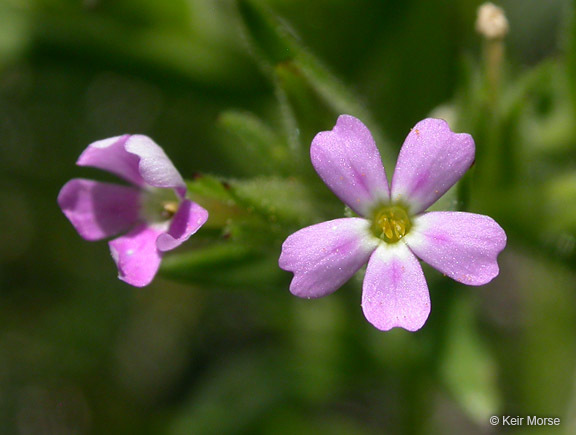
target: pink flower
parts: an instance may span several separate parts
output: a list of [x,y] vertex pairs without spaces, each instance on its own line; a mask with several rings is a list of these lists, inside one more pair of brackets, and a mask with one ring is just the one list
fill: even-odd
[[333,130],[318,133],[311,145],[311,158],[316,171],[331,190],[361,217],[336,219],[307,227],[289,236],[283,244],[279,264],[281,268],[295,274],[289,289],[296,296],[307,298],[322,297],[335,291],[353,276],[364,264],[368,264],[363,284],[362,306],[365,317],[377,328],[383,330],[399,327],[412,331],[420,329],[427,319],[430,311],[430,298],[425,278],[417,257],[459,282],[470,285],[484,285],[499,274],[497,256],[506,246],[506,234],[491,217],[463,212],[425,212],[428,208],[462,177],[474,161],[475,147],[471,135],[453,133],[445,121],[436,119],[424,119],[411,130],[400,152],[390,187],[375,143],[367,127],[353,116],[341,115]]
[[140,135],[125,135],[94,142],[79,157],[77,164],[106,170],[127,180],[133,186],[126,186],[83,179],[73,179],[64,185],[58,196],[58,203],[64,213],[81,236],[90,241],[103,239],[121,233],[125,234],[109,242],[112,256],[119,270],[119,278],[134,286],[141,287],[150,283],[158,270],[163,253],[175,248],[185,241],[203,225],[208,217],[208,212],[197,204],[185,198],[187,188],[183,179],[161,147],[148,137]]

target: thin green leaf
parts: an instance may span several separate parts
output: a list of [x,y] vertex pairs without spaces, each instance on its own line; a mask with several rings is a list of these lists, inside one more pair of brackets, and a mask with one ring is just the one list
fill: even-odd
[[[253,0],[239,0],[239,10],[250,40],[261,60],[268,66],[267,70],[285,70],[284,65],[289,64],[291,69],[302,76],[308,84],[334,113],[335,115],[348,114],[358,117],[369,127],[376,141],[383,153],[384,164],[391,167],[393,154],[392,148],[378,127],[372,115],[362,102],[358,95],[351,91],[293,36],[287,26],[262,5],[258,2]],[[281,92],[278,96],[281,104],[285,104],[285,94]],[[283,116],[288,115],[290,111],[283,110]]]
[[294,57],[294,53],[292,39],[288,34],[287,28],[280,23],[268,10],[255,2],[250,0],[239,0],[238,5],[239,11],[246,29],[255,49],[261,57],[271,64],[275,64],[286,61]]
[[452,306],[448,328],[448,334],[443,362],[440,369],[446,385],[458,402],[473,420],[484,426],[490,416],[497,414],[501,404],[501,400],[496,382],[496,363],[490,351],[485,345],[477,329],[475,321],[474,299],[462,296]]
[[285,145],[275,132],[260,119],[251,113],[234,111],[226,111],[220,115],[218,121],[220,125],[237,139],[234,143],[231,153],[239,164],[249,166],[250,172],[259,174],[288,173],[287,169],[290,165],[288,150]]

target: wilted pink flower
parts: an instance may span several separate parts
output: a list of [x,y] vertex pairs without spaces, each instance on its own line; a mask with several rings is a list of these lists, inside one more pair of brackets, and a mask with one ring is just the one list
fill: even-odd
[[475,147],[471,135],[453,133],[445,121],[436,119],[424,119],[411,130],[400,152],[390,187],[375,143],[367,127],[353,116],[341,115],[333,130],[318,133],[311,145],[311,158],[316,171],[332,191],[361,217],[336,219],[307,227],[289,236],[283,244],[279,264],[281,268],[295,273],[289,289],[294,295],[307,298],[322,297],[335,291],[364,265],[368,263],[363,285],[362,306],[366,319],[382,331],[398,326],[414,332],[422,327],[430,312],[429,292],[418,257],[451,278],[468,285],[482,285],[492,280],[499,272],[496,256],[505,248],[506,236],[502,228],[490,217],[464,212],[424,212],[461,178],[474,161]]
[[98,240],[126,232],[127,233],[109,242],[112,256],[118,267],[119,278],[134,286],[141,287],[150,283],[158,270],[163,253],[175,248],[185,241],[203,225],[208,217],[208,212],[197,204],[185,198],[186,186],[181,176],[161,147],[148,137],[140,135],[126,135],[93,142],[79,157],[77,164],[106,170],[119,176],[130,182],[133,186],[126,186],[83,179],[73,179],[64,185],[58,196],[58,203],[64,213],[81,236],[88,241]]

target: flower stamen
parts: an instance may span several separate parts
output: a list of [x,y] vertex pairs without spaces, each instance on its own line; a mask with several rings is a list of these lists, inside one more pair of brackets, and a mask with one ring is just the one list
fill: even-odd
[[171,219],[175,214],[178,211],[179,205],[177,202],[171,201],[169,202],[164,202],[161,214],[162,217],[166,219]]
[[391,205],[378,208],[374,214],[373,222],[371,228],[374,235],[387,243],[396,243],[400,240],[410,231],[412,224],[408,214],[405,208],[399,205]]

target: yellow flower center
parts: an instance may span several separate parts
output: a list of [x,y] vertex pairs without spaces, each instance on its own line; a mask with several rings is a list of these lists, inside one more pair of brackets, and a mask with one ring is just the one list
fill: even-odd
[[375,211],[371,230],[375,236],[390,244],[395,243],[402,239],[410,230],[412,227],[412,223],[406,210],[402,205],[387,205],[379,208]]
[[179,205],[177,202],[173,201],[168,201],[170,202],[164,202],[163,204],[163,208],[161,214],[162,217],[166,219],[171,219],[175,214],[178,211]]

